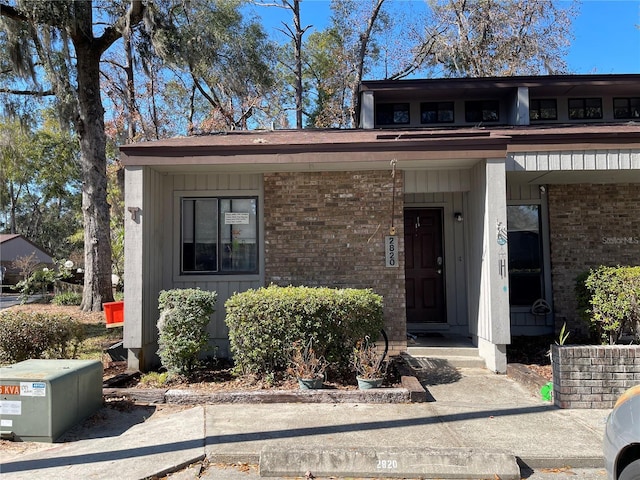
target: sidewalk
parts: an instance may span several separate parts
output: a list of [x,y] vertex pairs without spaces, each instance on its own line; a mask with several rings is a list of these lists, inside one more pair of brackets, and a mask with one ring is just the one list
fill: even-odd
[[[119,411],[109,408],[68,433],[64,443],[32,453],[9,458],[3,455],[0,470],[3,480],[24,479],[140,479],[176,471],[207,457],[211,463],[259,463],[263,477],[303,477],[307,470],[318,476],[404,477],[479,478],[520,478],[519,472],[514,472],[516,458],[531,468],[558,468],[564,466],[602,468],[602,438],[608,410],[560,410],[536,397],[532,391],[507,377],[478,369],[461,369],[462,377],[455,382],[428,386],[433,402],[409,404],[225,404],[184,407],[179,406],[137,407],[129,411]],[[213,472],[202,477],[211,479],[254,478],[245,473],[233,471],[219,477]]]

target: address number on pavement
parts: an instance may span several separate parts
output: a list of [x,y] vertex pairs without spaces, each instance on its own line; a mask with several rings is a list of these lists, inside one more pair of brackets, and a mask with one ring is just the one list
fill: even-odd
[[379,459],[376,468],[380,470],[394,470],[398,468],[398,464],[397,460],[391,459]]

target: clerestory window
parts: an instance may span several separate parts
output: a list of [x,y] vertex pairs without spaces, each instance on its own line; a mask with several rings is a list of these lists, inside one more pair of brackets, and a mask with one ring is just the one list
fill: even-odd
[[409,103],[385,103],[376,105],[376,124],[381,125],[393,125],[410,124],[410,108]]
[[636,119],[640,118],[640,98],[614,98],[614,118],[619,119]]
[[454,102],[449,101],[445,102],[425,102],[420,104],[421,112],[421,124],[438,123],[450,123],[454,122]]
[[532,99],[530,102],[530,112],[529,116],[531,121],[557,120],[557,103],[555,99]]
[[469,101],[465,102],[465,121],[469,123],[491,122],[495,122],[499,121],[499,102],[496,100],[486,100],[482,101]]
[[587,119],[600,119],[603,117],[602,110],[602,98],[573,98],[568,100],[569,116],[570,120]]

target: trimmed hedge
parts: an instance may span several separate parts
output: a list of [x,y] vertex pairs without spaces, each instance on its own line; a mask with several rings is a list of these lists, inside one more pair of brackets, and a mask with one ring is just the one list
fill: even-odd
[[159,303],[160,317],[158,321],[159,338],[158,342],[159,346],[158,354],[164,367],[173,375],[190,375],[199,365],[199,357],[207,349],[209,338],[206,328],[214,311],[217,298],[217,292],[197,289],[173,289],[160,292]]
[[357,341],[367,336],[377,338],[383,326],[382,297],[367,289],[341,289],[298,287],[271,286],[235,294],[226,301],[226,323],[229,328],[230,347],[237,372],[267,375],[286,370],[290,357],[291,346],[297,341],[306,344],[312,340],[317,355],[322,356],[339,368],[348,368],[350,356]]
[[78,347],[85,337],[84,326],[69,316],[56,314],[17,312],[6,311],[0,317],[0,358],[3,362],[14,363],[33,358],[75,358]]
[[[616,344],[623,335],[632,334],[638,339],[640,335],[640,267],[613,267],[601,266],[590,271],[586,278],[582,274],[578,279],[577,292],[580,311],[583,318],[588,318],[595,334],[603,344]],[[584,287],[580,287],[583,281]]]

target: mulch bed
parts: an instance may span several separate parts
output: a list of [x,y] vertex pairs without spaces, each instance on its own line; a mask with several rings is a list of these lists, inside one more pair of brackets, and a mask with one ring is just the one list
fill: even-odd
[[507,346],[507,362],[511,364],[520,364],[525,366],[540,376],[550,381],[552,380],[552,369],[550,361],[550,346],[555,342],[552,336],[539,336],[533,337],[523,336],[521,337],[513,337],[511,344]]
[[[182,389],[194,389],[205,392],[234,391],[251,391],[275,389],[280,390],[299,390],[297,380],[285,375],[275,377],[270,381],[253,375],[237,376],[232,373],[232,365],[226,361],[215,361],[196,371],[192,377],[188,379],[175,378],[162,385],[145,382],[144,378],[138,372],[129,374],[126,371],[126,362],[110,362],[104,371],[104,385],[109,387],[132,388],[155,388],[164,387]],[[348,373],[341,376],[329,375],[324,383],[324,388],[343,390],[354,390],[358,388],[354,373]],[[404,363],[400,357],[392,357],[383,387],[401,387],[401,373]]]

